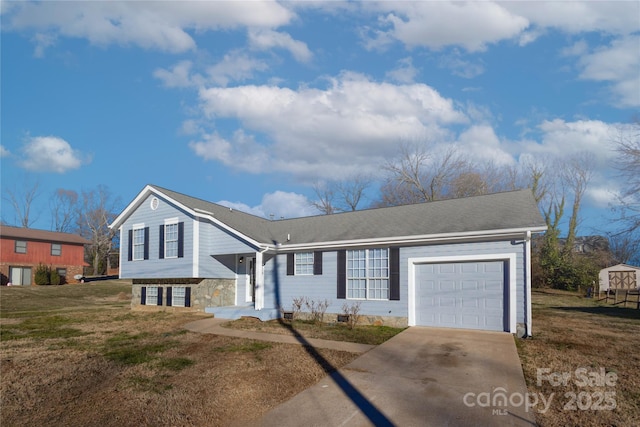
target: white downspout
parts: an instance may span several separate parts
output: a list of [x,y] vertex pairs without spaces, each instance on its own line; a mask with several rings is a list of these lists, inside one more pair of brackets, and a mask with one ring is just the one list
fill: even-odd
[[527,231],[525,241],[525,255],[526,277],[526,336],[532,336],[532,306],[531,297],[532,293],[531,272],[531,231]]

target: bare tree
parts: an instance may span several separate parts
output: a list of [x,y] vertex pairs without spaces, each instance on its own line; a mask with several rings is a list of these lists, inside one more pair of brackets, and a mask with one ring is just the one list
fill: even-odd
[[579,223],[579,213],[584,194],[591,179],[595,162],[594,155],[589,152],[580,152],[575,155],[570,157],[561,168],[561,179],[568,190],[572,193],[573,201],[571,215],[569,219],[566,241],[563,250],[563,256],[570,256],[574,244]]
[[613,233],[608,236],[609,244],[609,248],[614,261],[609,264],[620,263],[627,263],[640,262],[640,239],[632,233]]
[[332,214],[340,210],[336,207],[334,203],[335,195],[335,191],[333,185],[326,183],[316,182],[313,187],[317,200],[311,202],[311,205],[323,214],[328,215]]
[[623,223],[623,232],[632,232],[640,230],[640,117],[637,117],[631,125],[620,128],[614,142],[616,143],[617,159],[615,166],[624,181],[625,186],[620,197],[621,206],[620,213],[620,221]]
[[52,231],[65,232],[73,232],[77,224],[78,206],[79,197],[76,191],[59,188],[54,193],[50,200],[52,227]]
[[341,181],[337,183],[337,191],[340,196],[340,204],[344,204],[344,210],[349,210],[353,211],[357,210],[358,205],[361,201],[365,191],[371,184],[372,180],[369,176],[363,175],[357,175],[350,179]]
[[29,179],[24,179],[21,187],[14,186],[14,189],[5,189],[5,195],[3,195],[3,199],[7,201],[14,208],[14,212],[16,216],[16,220],[14,224],[21,227],[28,228],[38,219],[40,212],[33,216],[34,202],[40,196],[39,185],[39,181],[32,182],[31,184]]
[[78,228],[81,235],[92,242],[87,249],[87,255],[91,262],[93,269],[93,274],[103,274],[109,267],[109,256],[113,248],[113,243],[116,231],[109,228],[108,225],[114,220],[117,215],[119,199],[114,199],[106,186],[99,185],[95,190],[82,191],[81,196],[78,213]]
[[381,198],[388,205],[407,203],[427,202],[454,197],[451,193],[452,182],[461,172],[469,170],[469,162],[453,147],[439,153],[435,151],[432,145],[402,146],[400,156],[396,159],[388,162],[383,168],[389,173],[389,177],[381,189]]

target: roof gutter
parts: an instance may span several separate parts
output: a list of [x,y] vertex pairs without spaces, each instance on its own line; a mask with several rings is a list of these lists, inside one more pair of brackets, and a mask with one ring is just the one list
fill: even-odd
[[463,240],[480,240],[488,238],[522,238],[533,233],[539,233],[547,230],[547,226],[537,226],[539,227],[522,228],[499,230],[491,230],[457,233],[450,233],[410,236],[405,236],[390,238],[360,239],[355,240],[294,244],[278,243],[278,249],[282,251],[293,250],[318,249],[329,249],[379,244],[404,246],[413,245],[420,243],[440,243],[453,242]]

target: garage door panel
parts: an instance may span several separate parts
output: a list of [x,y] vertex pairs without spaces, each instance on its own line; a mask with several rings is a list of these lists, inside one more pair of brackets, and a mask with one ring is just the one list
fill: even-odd
[[467,262],[417,265],[416,270],[416,325],[478,329],[504,331],[505,312],[504,305],[505,289],[504,262],[500,261],[481,262]]

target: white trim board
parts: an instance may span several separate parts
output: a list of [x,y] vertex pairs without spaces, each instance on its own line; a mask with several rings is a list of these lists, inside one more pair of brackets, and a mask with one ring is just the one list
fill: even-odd
[[517,324],[516,309],[516,253],[500,254],[459,255],[435,257],[416,257],[408,259],[408,326],[416,326],[416,290],[415,275],[416,265],[423,264],[433,264],[451,262],[497,261],[507,261],[509,264],[509,308],[509,333],[515,333]]

